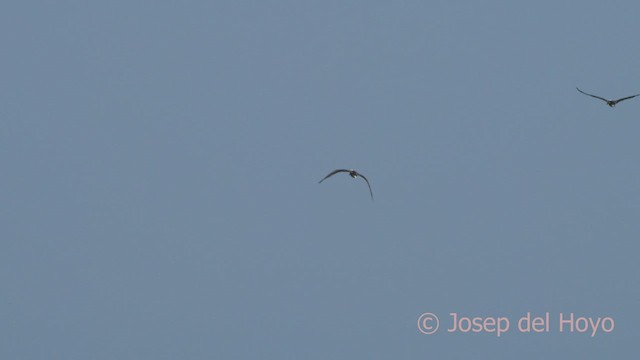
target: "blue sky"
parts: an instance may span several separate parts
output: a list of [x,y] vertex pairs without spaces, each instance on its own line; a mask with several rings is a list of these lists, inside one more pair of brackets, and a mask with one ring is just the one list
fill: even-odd
[[[525,2],[377,1],[216,1],[6,2],[0,6],[1,72],[0,155],[3,171],[0,195],[0,285],[0,357],[8,359],[377,359],[442,358],[454,359],[625,358],[636,352],[639,335],[640,165],[637,161],[640,99],[627,100],[611,110],[604,102],[579,94],[574,87],[612,99],[640,93],[637,1]],[[509,317],[512,325],[527,312],[551,315],[550,333],[533,334],[447,333],[452,312],[471,317]],[[595,335],[558,332],[558,315],[613,318],[615,330]],[[435,335],[422,335],[415,324],[424,312],[437,313],[443,325]],[[365,182],[340,173],[319,185],[319,180],[335,168],[355,168],[369,178],[376,201],[371,201]]]

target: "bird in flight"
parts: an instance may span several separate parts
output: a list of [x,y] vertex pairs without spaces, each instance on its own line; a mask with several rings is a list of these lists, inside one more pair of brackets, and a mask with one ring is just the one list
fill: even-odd
[[592,97],[602,100],[606,102],[608,106],[613,107],[618,103],[625,100],[633,98],[640,95],[640,94],[638,94],[614,100],[609,100],[595,95],[589,94],[583,91],[576,87],[576,88],[579,92]]
[[318,182],[320,183],[326,179],[336,174],[341,172],[345,172],[349,174],[352,178],[362,177],[365,181],[369,187],[370,193],[372,199],[373,201],[373,196],[371,187],[369,182],[367,178],[353,169],[348,169],[350,170],[344,169],[338,169],[333,171],[327,175],[321,180]]

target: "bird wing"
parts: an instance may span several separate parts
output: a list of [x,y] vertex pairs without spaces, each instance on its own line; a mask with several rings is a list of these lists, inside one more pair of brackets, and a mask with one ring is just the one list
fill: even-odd
[[589,94],[585,92],[584,92],[578,88],[576,87],[577,90],[582,93],[589,96],[602,100],[608,103],[610,101],[606,99],[595,95]]
[[640,95],[640,94],[636,94],[636,95],[626,97],[615,100],[615,103],[618,103],[622,101],[636,97]]
[[369,182],[367,178],[363,175],[358,173],[359,176],[363,178],[366,182],[369,188],[371,197],[373,201],[373,196],[371,187]]
[[326,179],[336,174],[336,173],[343,172],[349,172],[349,170],[343,169],[338,169],[333,171],[327,175],[321,180],[318,182],[320,183]]

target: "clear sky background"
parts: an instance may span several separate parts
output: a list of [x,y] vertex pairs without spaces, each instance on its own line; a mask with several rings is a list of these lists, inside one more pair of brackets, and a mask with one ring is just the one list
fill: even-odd
[[[277,1],[10,1],[0,4],[0,165],[0,359],[577,359],[628,358],[637,352],[640,335],[640,221],[640,99],[627,100],[611,110],[604,102],[579,94],[574,87],[612,99],[640,92],[639,1]],[[495,333],[448,333],[451,311],[466,316],[506,316],[512,320],[510,331],[498,338]],[[615,319],[612,333],[559,333],[559,313]],[[549,311],[551,318],[549,333],[523,334],[514,329],[517,319],[529,312],[539,316]],[[422,335],[415,324],[423,312],[433,312],[441,318],[441,328],[435,335]],[[341,173],[318,185],[318,181],[335,168],[355,168],[369,178],[376,201],[371,201],[365,182]]]

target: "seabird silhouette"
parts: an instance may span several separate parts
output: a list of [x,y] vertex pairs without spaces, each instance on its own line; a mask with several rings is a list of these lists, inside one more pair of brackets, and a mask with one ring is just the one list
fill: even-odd
[[363,175],[357,172],[356,170],[352,169],[346,170],[348,169],[338,169],[333,171],[326,176],[321,180],[318,182],[320,183],[324,181],[326,179],[336,174],[341,172],[345,172],[349,174],[352,178],[362,177],[366,182],[369,188],[371,197],[373,201],[373,196],[371,187],[369,182],[367,178]]
[[578,88],[576,86],[576,88],[579,92],[592,97],[602,100],[606,102],[608,106],[613,107],[618,103],[625,100],[633,98],[640,95],[640,94],[637,94],[632,96],[624,97],[619,99],[613,100],[606,99],[599,96],[594,95],[584,92]]

